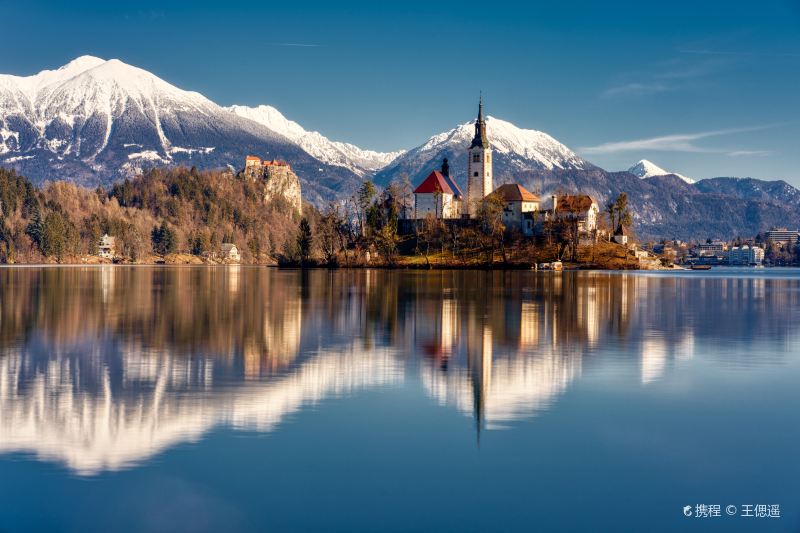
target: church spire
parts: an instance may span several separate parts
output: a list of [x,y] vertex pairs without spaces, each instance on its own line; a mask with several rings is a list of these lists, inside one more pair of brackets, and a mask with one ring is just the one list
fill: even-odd
[[475,135],[472,141],[470,148],[481,147],[485,149],[489,148],[488,138],[486,134],[486,125],[483,112],[483,108],[482,93],[479,99],[479,106],[478,117],[475,123]]

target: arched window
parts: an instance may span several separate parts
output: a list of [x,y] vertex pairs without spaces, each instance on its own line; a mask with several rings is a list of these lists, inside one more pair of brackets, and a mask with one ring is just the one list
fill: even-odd
[[474,172],[473,176],[477,177],[479,174],[477,171],[475,172]]

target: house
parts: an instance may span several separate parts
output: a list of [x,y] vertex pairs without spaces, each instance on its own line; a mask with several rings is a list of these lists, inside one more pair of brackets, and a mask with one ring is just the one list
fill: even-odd
[[502,217],[502,222],[508,231],[517,230],[526,235],[533,235],[534,229],[534,218],[533,214],[539,210],[540,198],[518,184],[505,184],[498,187],[492,194],[499,196],[503,200],[504,206]]
[[764,259],[764,249],[756,246],[751,246],[745,245],[740,247],[736,246],[732,247],[729,252],[728,259],[730,265],[761,265]]
[[617,228],[614,233],[613,238],[614,242],[623,245],[627,245],[628,241],[628,233],[622,224],[619,224]]
[[98,243],[98,251],[97,256],[108,259],[112,259],[116,256],[115,244],[116,246],[115,237],[109,236],[108,234],[104,234],[101,238]]
[[440,219],[453,219],[461,217],[461,207],[463,196],[460,190],[449,174],[449,167],[447,159],[444,159],[441,171],[432,171],[414,191],[414,219],[419,220],[426,218],[429,214]]
[[558,196],[554,195],[552,198],[552,208],[551,212],[554,220],[569,219],[577,219],[578,227],[578,231],[589,233],[597,230],[597,226],[598,216],[600,211],[597,202],[587,195],[568,195]]
[[248,155],[245,159],[245,168],[255,167],[259,167],[262,163],[260,158],[256,156]]
[[222,243],[220,247],[219,260],[225,262],[240,262],[241,258],[239,251],[235,244],[231,243]]

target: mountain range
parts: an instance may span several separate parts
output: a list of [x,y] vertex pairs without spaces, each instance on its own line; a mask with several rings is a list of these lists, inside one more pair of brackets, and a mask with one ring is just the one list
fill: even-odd
[[[198,93],[181,89],[146,71],[114,59],[82,56],[55,70],[45,70],[31,76],[0,75],[0,165],[13,167],[36,182],[63,178],[88,186],[107,184],[135,174],[150,166],[186,164],[204,168],[240,168],[246,154],[289,161],[301,180],[304,198],[318,206],[350,195],[365,178],[383,186],[405,175],[415,184],[448,157],[455,181],[465,185],[466,149],[473,134],[473,121],[465,122],[448,131],[434,135],[413,149],[388,152],[368,151],[348,143],[331,140],[292,121],[270,105],[222,107]],[[610,172],[592,164],[546,133],[522,128],[490,115],[487,119],[488,135],[494,152],[493,169],[495,184],[516,181],[544,198],[555,192],[581,192],[592,195],[603,205],[623,191],[629,195],[637,233],[644,238],[674,237],[683,239],[751,235],[777,225],[797,227],[800,216],[800,192],[786,182],[721,177],[696,181],[643,160],[622,172]]]

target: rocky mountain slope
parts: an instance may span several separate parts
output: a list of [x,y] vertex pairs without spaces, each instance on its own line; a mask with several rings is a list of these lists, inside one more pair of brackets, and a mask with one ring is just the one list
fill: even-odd
[[319,160],[325,163],[346,168],[360,176],[365,176],[386,166],[405,151],[381,152],[362,149],[352,144],[342,142],[332,141],[318,132],[305,130],[297,123],[288,119],[275,108],[267,105],[261,105],[254,107],[235,105],[225,108],[237,115],[249,119],[266,127],[270,130],[283,135],[297,144],[308,153]]

